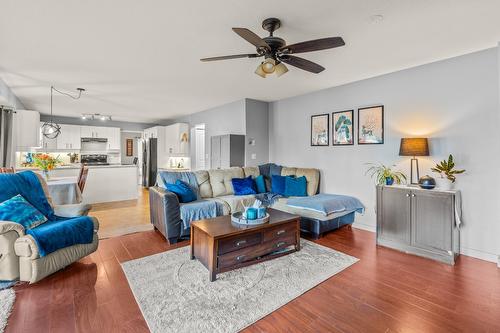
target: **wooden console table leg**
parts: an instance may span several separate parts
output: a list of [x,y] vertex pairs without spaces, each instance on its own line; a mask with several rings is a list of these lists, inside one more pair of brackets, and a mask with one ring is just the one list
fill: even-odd
[[297,220],[297,225],[296,242],[295,249],[296,251],[300,251],[300,220]]
[[209,272],[210,282],[214,282],[216,279],[217,262],[218,242],[216,241],[211,237],[209,237],[208,242],[208,268]]
[[195,230],[191,224],[190,229],[190,259],[193,260],[195,259],[194,252],[194,244]]

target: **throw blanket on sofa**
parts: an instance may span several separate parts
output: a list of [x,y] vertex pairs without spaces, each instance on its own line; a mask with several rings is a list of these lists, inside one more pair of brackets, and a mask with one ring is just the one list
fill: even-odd
[[162,184],[156,184],[162,188],[166,188],[166,184],[174,184],[178,180],[184,181],[186,183],[191,187],[196,194],[198,201],[201,197],[196,177],[193,172],[178,172],[164,171],[160,171],[159,173]]
[[7,200],[19,194],[23,196],[26,200],[44,215],[47,217],[48,221],[37,227],[26,231],[26,233],[32,236],[38,245],[40,256],[42,257],[59,249],[78,244],[88,244],[93,242],[93,222],[91,218],[86,216],[71,218],[67,218],[56,216],[52,207],[46,197],[41,184],[36,174],[31,171],[24,171],[16,174],[0,174],[0,202]]
[[180,205],[180,213],[183,224],[184,229],[189,229],[192,221],[197,221],[197,220],[214,218],[218,216],[222,215],[221,209],[218,209],[218,203],[214,200],[198,200],[196,201]]
[[288,199],[287,204],[288,206],[298,208],[314,211],[327,215],[333,213],[348,211],[354,211],[359,213],[363,213],[365,208],[363,204],[358,199],[354,197],[342,195],[328,194],[317,194],[317,195],[305,197],[297,197]]

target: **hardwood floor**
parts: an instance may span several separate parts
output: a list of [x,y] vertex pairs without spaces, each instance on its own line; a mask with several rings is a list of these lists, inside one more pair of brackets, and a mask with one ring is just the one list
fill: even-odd
[[[463,256],[454,267],[376,246],[374,234],[363,230],[341,228],[316,242],[359,258],[359,262],[324,282],[246,329],[246,333],[277,332],[500,332],[500,270],[494,264]],[[15,287],[17,298],[5,332],[147,332],[148,328],[137,305],[119,263],[189,244],[185,242],[171,247],[157,231],[147,231],[103,240],[97,252],[34,285],[22,285]],[[144,219],[142,215],[147,214],[147,200],[142,199],[144,204],[136,205],[137,212],[129,206],[125,208],[112,204],[99,208],[100,218],[105,219],[104,223],[115,224],[131,217]]]

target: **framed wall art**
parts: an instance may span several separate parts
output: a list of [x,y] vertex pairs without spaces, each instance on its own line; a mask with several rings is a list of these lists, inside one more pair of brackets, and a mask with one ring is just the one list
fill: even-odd
[[381,106],[376,106],[361,108],[358,109],[358,144],[384,144],[384,105],[379,105]]
[[332,146],[354,145],[354,128],[353,124],[354,120],[354,110],[346,110],[348,111],[332,112]]
[[311,146],[329,146],[329,114],[322,114],[316,115],[311,116]]

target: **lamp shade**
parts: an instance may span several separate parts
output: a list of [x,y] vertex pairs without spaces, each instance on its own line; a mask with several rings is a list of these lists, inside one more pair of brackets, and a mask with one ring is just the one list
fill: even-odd
[[399,155],[402,156],[429,156],[428,142],[427,138],[401,138],[400,148]]

